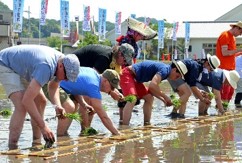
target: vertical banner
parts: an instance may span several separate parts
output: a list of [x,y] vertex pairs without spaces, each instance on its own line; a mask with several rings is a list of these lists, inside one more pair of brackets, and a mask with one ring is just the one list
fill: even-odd
[[75,16],[76,28],[77,34],[79,34],[79,16]]
[[120,35],[121,33],[121,12],[116,12],[115,21],[115,34],[116,34]]
[[173,25],[173,32],[172,39],[173,41],[177,41],[177,36],[176,35],[178,30],[179,22],[174,22]]
[[158,20],[158,47],[163,49],[164,47],[164,28],[165,30],[164,25],[164,20]]
[[91,27],[90,22],[91,19],[90,14],[90,6],[87,6],[83,5],[84,18],[83,19],[83,31],[91,31]]
[[19,33],[22,32],[22,22],[23,14],[24,0],[13,0],[13,32]]
[[130,15],[131,17],[132,18],[136,19],[136,14],[132,14]]
[[69,1],[67,0],[62,0],[60,1],[60,5],[61,21],[61,29],[63,36],[67,36],[67,38],[70,34],[70,29],[69,14]]
[[189,48],[190,36],[190,23],[186,22],[185,25],[185,48],[188,49]]
[[99,8],[99,26],[98,30],[99,34],[99,41],[100,41],[105,39],[106,27],[106,16],[107,12],[106,9],[103,9]]
[[91,30],[94,35],[96,32],[94,18],[94,16],[92,16],[92,18],[90,22],[91,26]]
[[39,22],[40,20],[40,25],[45,25],[46,21],[46,17],[48,4],[48,0],[41,0],[41,7],[40,14],[40,18]]
[[76,28],[75,35],[75,39],[74,37],[75,42],[79,40],[79,16],[75,16]]

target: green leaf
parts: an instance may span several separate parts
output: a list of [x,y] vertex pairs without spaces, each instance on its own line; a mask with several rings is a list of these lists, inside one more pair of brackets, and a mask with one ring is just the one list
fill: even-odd
[[175,97],[176,97],[174,93],[173,92],[170,96],[171,99],[175,99]]
[[65,117],[70,119],[75,120],[78,122],[81,122],[82,120],[80,115],[76,112],[77,113],[67,113],[64,115]]
[[229,103],[227,102],[222,102],[222,104],[225,110],[226,109],[227,109],[229,105]]
[[179,99],[175,98],[174,98],[171,100],[174,107],[177,108],[181,106],[181,101]]
[[106,112],[108,109],[109,108],[105,105],[103,105],[103,108]]
[[134,103],[137,99],[135,95],[129,95],[125,97],[125,101],[132,103]]
[[0,115],[2,115],[4,117],[10,117],[8,116],[12,115],[12,113],[11,109],[4,109],[0,111]]
[[91,127],[86,128],[85,130],[83,130],[81,134],[85,136],[95,135],[98,134],[98,130],[97,132],[94,128]]
[[216,98],[215,97],[214,93],[210,92],[209,93],[208,95],[210,99]]

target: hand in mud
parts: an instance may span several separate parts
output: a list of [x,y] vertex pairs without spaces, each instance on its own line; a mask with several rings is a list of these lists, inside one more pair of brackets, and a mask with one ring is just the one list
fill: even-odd
[[44,148],[50,148],[53,144],[55,142],[55,138],[53,132],[46,126],[45,125],[44,129],[41,130],[41,131],[43,135],[43,137],[46,142]]
[[47,148],[51,148],[54,143],[55,142],[46,138],[44,138],[45,142],[46,142],[44,146],[45,150]]

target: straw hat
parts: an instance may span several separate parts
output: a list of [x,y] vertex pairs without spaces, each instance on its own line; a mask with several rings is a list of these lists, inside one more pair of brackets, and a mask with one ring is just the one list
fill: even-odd
[[238,82],[240,78],[239,73],[235,70],[227,71],[229,70],[223,70],[224,74],[228,81],[231,86],[235,89],[237,88],[237,82]]
[[142,22],[137,21],[137,20],[130,17],[126,20],[129,28],[139,33],[144,36],[143,40],[149,40],[154,38],[157,34],[157,32],[152,29],[144,23]]
[[173,60],[172,62],[175,64],[182,77],[182,79],[184,79],[184,75],[188,72],[186,65],[181,61],[177,61]]
[[207,59],[208,61],[210,66],[213,70],[219,67],[220,65],[220,61],[216,55],[211,56],[210,54],[207,54]]
[[119,49],[123,55],[128,65],[131,65],[132,63],[132,59],[135,54],[134,49],[131,45],[127,43],[123,43],[119,48]]
[[230,24],[231,27],[236,26],[242,28],[242,21],[239,21],[235,24]]

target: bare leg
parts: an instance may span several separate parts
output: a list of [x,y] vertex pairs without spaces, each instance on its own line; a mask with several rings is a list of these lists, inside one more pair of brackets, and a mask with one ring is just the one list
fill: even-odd
[[150,94],[146,95],[142,98],[145,100],[143,107],[144,121],[144,125],[149,125],[150,123],[151,115],[152,111],[152,107],[154,99],[154,97]]
[[[44,117],[44,112],[47,102],[47,100],[44,94],[43,95],[43,91],[40,91],[40,93],[36,98],[34,101],[35,101],[36,106],[38,110],[38,111],[42,117],[43,119]],[[42,134],[39,128],[36,123],[36,122],[31,119],[31,122],[33,134],[33,144],[37,144],[41,143],[41,136]]]
[[186,83],[183,84],[178,87],[178,94],[180,98],[181,102],[182,100],[181,105],[179,109],[179,113],[181,114],[185,114],[187,102],[188,102],[189,98],[190,97],[192,93],[189,87]]
[[120,116],[119,123],[122,124],[123,124],[123,110],[124,108],[123,107],[119,107],[119,118]]
[[205,103],[200,101],[199,102],[199,115],[207,115],[207,111],[209,107],[210,106]]
[[123,116],[124,114],[123,119],[123,125],[129,125],[132,114],[132,111],[135,105],[136,101],[135,101],[132,103],[128,102],[126,103],[124,108],[123,109]]
[[12,116],[11,117],[9,129],[10,130],[9,135],[9,148],[12,149],[17,147],[17,143],[19,139],[20,135],[22,131],[22,130],[26,115],[26,111],[23,106],[21,100],[22,102],[22,100],[24,93],[23,91],[19,91],[19,92],[12,93],[9,98],[11,99],[12,103],[13,103],[15,108]]
[[[73,121],[68,118],[64,118],[66,119],[58,119],[57,132],[57,136],[63,136],[68,135],[68,129],[72,122]],[[69,99],[62,104],[62,105],[65,109],[66,113],[73,113],[77,110],[75,109],[76,107],[73,101]]]

